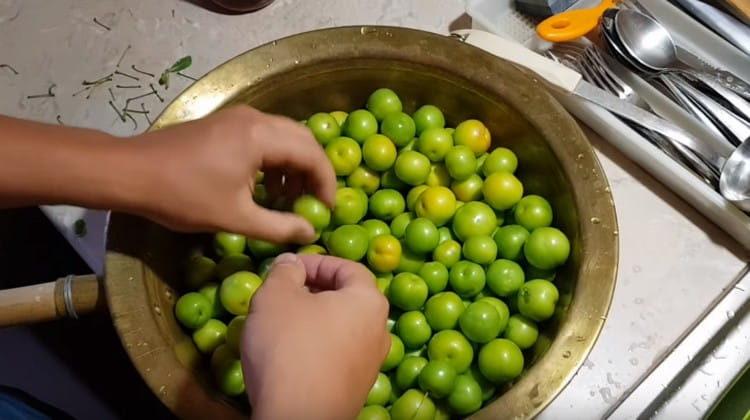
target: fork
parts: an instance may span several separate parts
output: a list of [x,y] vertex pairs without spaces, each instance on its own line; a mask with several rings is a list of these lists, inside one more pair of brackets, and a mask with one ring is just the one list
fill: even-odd
[[[649,104],[640,97],[634,89],[626,83],[610,69],[598,47],[594,43],[571,42],[567,43],[557,43],[549,50],[544,53],[549,57],[581,73],[585,80],[599,87],[612,93],[621,99],[653,112]],[[709,185],[716,187],[717,174],[705,162],[678,143],[672,141],[659,134],[644,128],[635,122],[623,121],[674,160],[680,163],[695,174]]]
[[623,81],[615,74],[609,70],[596,46],[569,42],[571,43],[560,43],[554,44],[553,48],[547,51],[547,56],[581,72],[585,80],[605,90],[609,91],[617,96],[621,99],[647,109],[648,105],[643,101],[631,87]]

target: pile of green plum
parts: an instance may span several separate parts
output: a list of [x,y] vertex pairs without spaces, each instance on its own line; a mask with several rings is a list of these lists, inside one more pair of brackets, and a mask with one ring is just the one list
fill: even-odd
[[[433,105],[424,105],[411,115],[403,112],[401,99],[391,89],[379,89],[370,95],[365,108],[349,112],[315,113],[304,122],[324,149],[337,175],[339,185],[333,210],[311,195],[297,197],[290,209],[307,219],[319,233],[317,242],[297,248],[298,253],[328,254],[367,264],[378,287],[392,304],[388,325],[392,345],[358,418],[364,420],[389,419],[434,419],[470,415],[490,402],[500,388],[516,379],[525,368],[524,351],[533,347],[539,335],[539,324],[553,317],[560,293],[554,284],[555,270],[569,258],[570,242],[564,233],[551,226],[554,219],[551,204],[539,195],[524,195],[524,186],[515,175],[519,161],[513,151],[499,146],[490,151],[491,133],[481,121],[470,119],[448,129],[442,111]],[[175,316],[192,334],[198,350],[211,355],[211,365],[219,388],[229,396],[243,395],[244,387],[238,354],[239,336],[254,293],[261,286],[273,257],[292,248],[220,232],[214,238],[214,258],[199,254],[190,258],[186,277],[188,289],[197,290],[183,295],[176,303]],[[263,184],[256,185],[256,201],[265,202]]]

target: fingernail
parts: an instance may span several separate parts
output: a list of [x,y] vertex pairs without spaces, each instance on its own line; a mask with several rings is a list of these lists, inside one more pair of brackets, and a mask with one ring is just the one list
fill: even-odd
[[285,253],[281,254],[275,258],[272,265],[275,266],[283,264],[296,264],[299,260],[296,254],[290,253]]

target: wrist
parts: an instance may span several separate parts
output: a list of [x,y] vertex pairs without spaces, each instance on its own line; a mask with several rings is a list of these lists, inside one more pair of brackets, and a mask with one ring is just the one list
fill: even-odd
[[137,138],[119,138],[106,133],[82,129],[80,135],[76,140],[71,140],[60,152],[59,167],[60,175],[57,188],[58,196],[51,196],[52,204],[67,203],[89,208],[110,210],[133,213],[138,213],[143,208],[142,203],[147,195],[149,184],[153,184],[155,176],[154,166],[144,151],[143,142]]
[[103,174],[98,183],[104,188],[99,192],[104,199],[107,208],[116,211],[143,215],[149,213],[148,204],[159,192],[158,180],[159,176],[158,170],[159,166],[158,160],[152,157],[153,153],[148,146],[147,140],[142,135],[133,138],[123,139],[115,138],[108,144],[100,162],[101,166],[97,172]]
[[147,159],[139,153],[139,148],[133,139],[118,138],[104,133],[98,133],[97,138],[80,144],[80,148],[86,148],[70,159],[71,165],[68,169],[70,188],[66,195],[73,198],[75,204],[91,208],[106,209],[125,212],[133,212],[139,207],[139,203],[142,199],[148,176],[148,166]]
[[274,374],[263,377],[253,377],[253,395],[249,395],[252,406],[252,420],[296,419],[300,418],[313,419],[343,419],[356,417],[358,406],[352,403],[350,390],[341,387],[339,381],[321,382],[310,378],[319,378],[325,373],[321,371],[306,371],[307,378],[300,378],[300,366],[310,366],[318,361],[311,360],[304,363],[295,364],[291,366],[286,363],[275,366],[267,371]]

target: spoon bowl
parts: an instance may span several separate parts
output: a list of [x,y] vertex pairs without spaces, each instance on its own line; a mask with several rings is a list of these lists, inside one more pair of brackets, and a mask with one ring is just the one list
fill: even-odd
[[750,140],[745,140],[728,159],[722,171],[720,179],[720,191],[722,195],[732,202],[743,211],[750,212]]
[[650,68],[646,67],[638,61],[633,58],[625,48],[615,28],[615,18],[620,9],[612,8],[604,12],[602,17],[601,34],[606,44],[613,54],[613,55],[621,58],[625,63],[640,73],[650,73],[654,71]]
[[669,33],[660,23],[649,16],[637,11],[628,9],[623,9],[616,12],[614,16],[614,28],[623,46],[630,56],[644,66],[654,71],[662,71],[670,68],[678,60],[674,41]]

